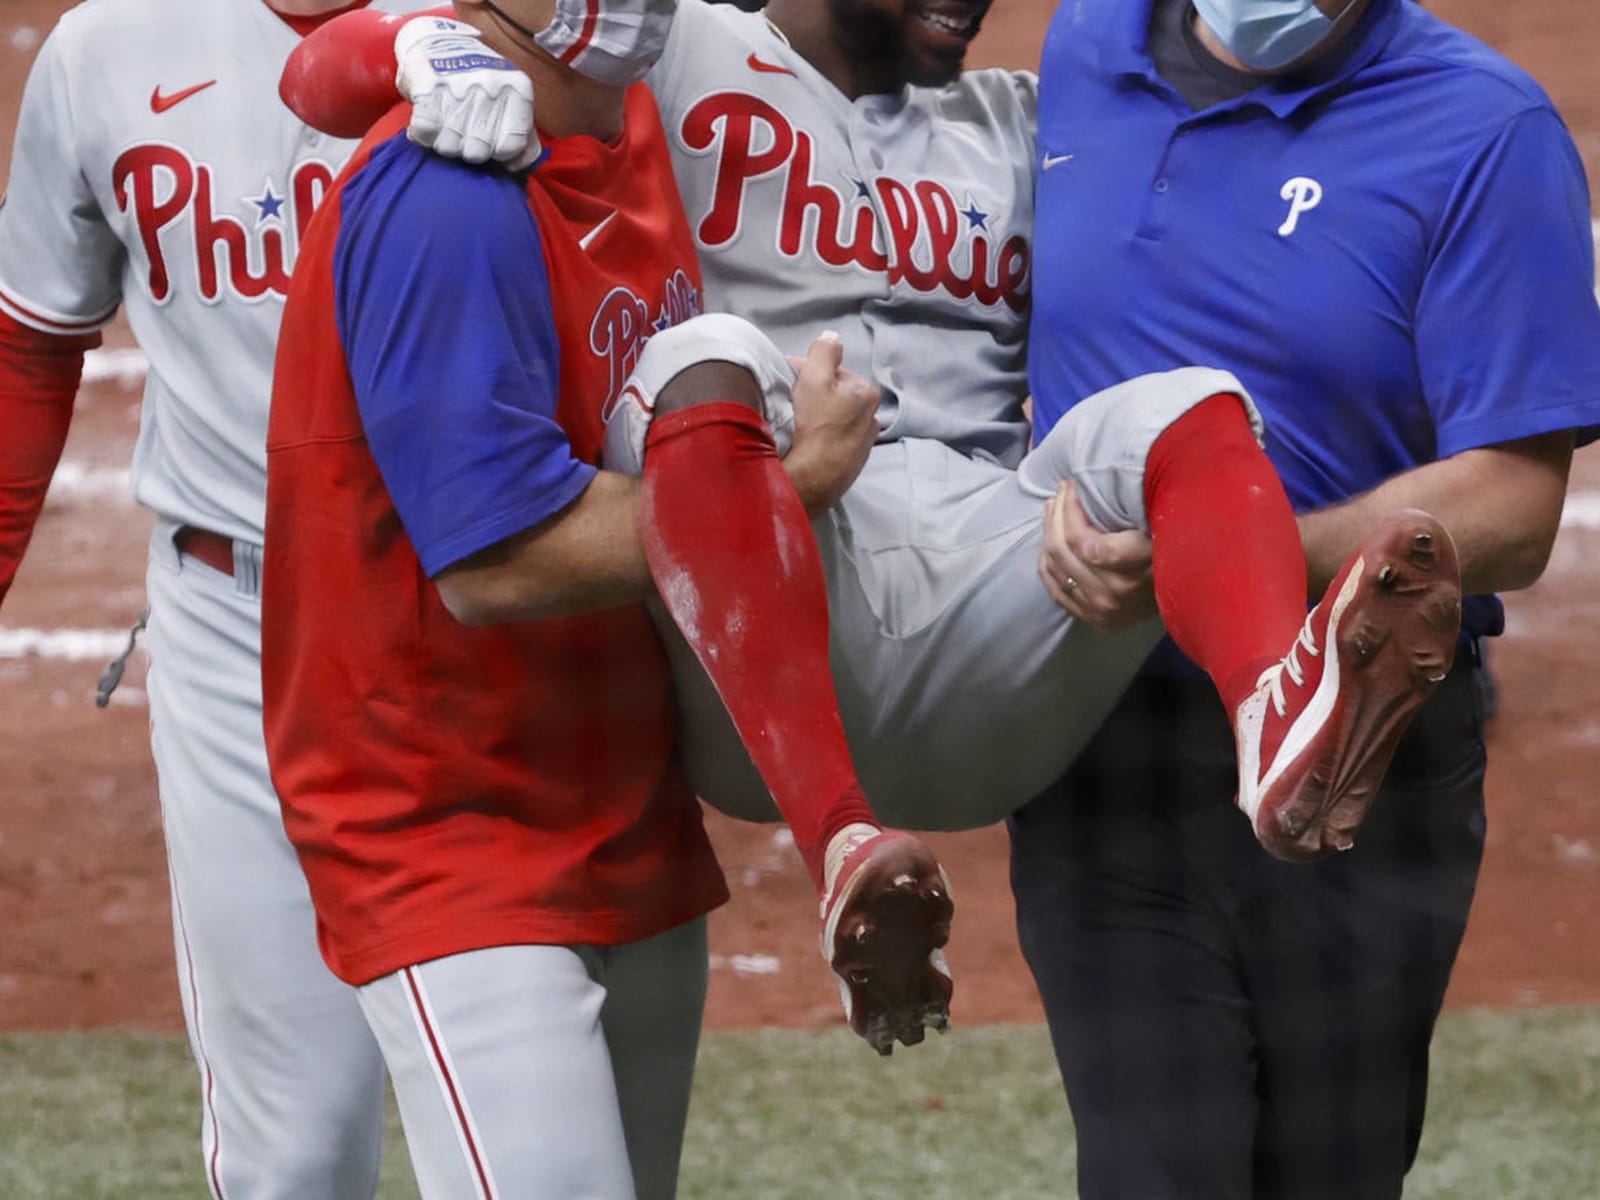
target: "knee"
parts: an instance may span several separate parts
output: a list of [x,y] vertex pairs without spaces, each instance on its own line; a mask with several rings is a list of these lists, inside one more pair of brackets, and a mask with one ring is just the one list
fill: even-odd
[[753,354],[760,354],[773,345],[765,334],[746,318],[729,313],[708,313],[691,318],[653,334],[645,344],[640,361],[641,367],[653,360],[667,359],[681,369],[693,362],[719,358],[719,348],[732,355],[730,361],[739,361]]
[[357,1131],[343,1129],[336,1123],[315,1129],[307,1128],[262,1131],[261,1139],[252,1143],[256,1152],[247,1160],[238,1155],[224,1156],[221,1170],[226,1192],[308,1200],[367,1200],[375,1194],[379,1177],[381,1149],[381,1122]]
[[608,414],[602,460],[607,469],[634,475],[642,474],[647,434],[655,416],[714,401],[733,401],[747,405],[766,419],[782,453],[786,452],[793,420],[788,397],[795,374],[783,352],[748,320],[728,314],[708,314],[654,334],[646,344],[628,382]]
[[634,385],[652,400],[655,411],[669,411],[707,400],[735,400],[759,408],[763,394],[775,384],[788,385],[794,375],[783,352],[763,333],[744,318],[724,313],[702,315],[653,335],[645,345],[634,372]]
[[738,402],[758,412],[762,411],[763,393],[754,376],[748,369],[727,361],[701,361],[681,370],[657,394],[655,410],[658,415],[680,411],[707,402]]

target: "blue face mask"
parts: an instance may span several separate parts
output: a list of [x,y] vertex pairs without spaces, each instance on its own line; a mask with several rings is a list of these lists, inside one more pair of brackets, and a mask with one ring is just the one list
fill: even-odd
[[1309,53],[1332,32],[1337,22],[1324,15],[1312,0],[1193,0],[1201,17],[1229,52],[1253,70],[1276,71]]

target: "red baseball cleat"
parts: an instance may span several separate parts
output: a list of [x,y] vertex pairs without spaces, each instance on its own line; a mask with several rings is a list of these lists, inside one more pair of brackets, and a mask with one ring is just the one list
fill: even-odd
[[922,1042],[926,1026],[945,1031],[953,987],[942,949],[948,940],[953,908],[947,876],[923,841],[905,833],[873,831],[852,835],[841,864],[822,903],[822,953],[837,977],[844,1010],[851,1027],[882,1055],[889,1055],[897,1039],[907,1046]]
[[1250,818],[1258,840],[1272,855],[1291,861],[1308,861],[1334,850],[1348,850],[1412,715],[1450,670],[1460,628],[1460,571],[1454,543],[1442,525],[1424,511],[1406,510],[1389,519],[1345,564],[1282,661],[1268,669],[1234,716],[1240,780],[1237,804]]

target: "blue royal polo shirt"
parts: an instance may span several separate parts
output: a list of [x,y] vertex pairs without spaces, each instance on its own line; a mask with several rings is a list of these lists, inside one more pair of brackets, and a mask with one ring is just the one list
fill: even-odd
[[[1193,364],[1226,368],[1238,375],[1264,413],[1267,449],[1298,511],[1339,502],[1411,467],[1476,447],[1573,427],[1591,441],[1600,425],[1600,307],[1596,304],[1589,197],[1581,161],[1561,120],[1540,87],[1507,60],[1407,0],[1376,0],[1346,43],[1311,70],[1268,82],[1242,97],[1196,113],[1157,73],[1146,47],[1152,0],[1074,0],[1059,5],[1042,53],[1030,372],[1038,437],[1081,398],[1133,375]],[[1467,603],[1468,632],[1498,634],[1504,619],[1497,600],[1481,598]]]

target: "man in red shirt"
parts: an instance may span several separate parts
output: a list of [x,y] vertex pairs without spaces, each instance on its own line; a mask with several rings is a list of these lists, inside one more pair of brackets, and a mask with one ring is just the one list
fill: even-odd
[[[654,102],[639,80],[658,51],[672,12],[658,3],[485,0],[460,6],[489,44],[539,80],[545,152],[528,175],[482,171],[440,161],[405,140],[405,108],[379,122],[356,153],[308,233],[286,310],[269,431],[263,670],[267,746],[286,821],[311,886],[325,959],[359,994],[394,1080],[424,1196],[672,1195],[705,985],[704,914],[728,895],[676,756],[677,723],[666,656],[640,601],[653,591],[638,533],[639,481],[597,467],[604,422],[649,335],[698,313],[700,278]],[[875,390],[839,369],[838,339],[819,338],[800,374],[794,449],[759,458],[771,486],[750,492],[758,524],[797,530],[807,543],[790,580],[813,610],[827,612],[805,510],[829,506],[857,471],[874,434]],[[830,729],[806,731],[846,764],[796,840],[838,914],[926,876],[940,944],[950,913],[936,864],[915,839],[875,838],[866,857],[896,864],[891,877],[859,885],[861,827],[872,819],[853,777],[836,712]],[[712,362],[675,382],[731,398],[718,408],[758,421],[750,376]],[[825,626],[794,670],[832,705]],[[940,1021],[949,989],[922,946],[919,963],[872,964],[933,987]],[[877,1039],[919,1040],[928,1005],[917,1000],[914,1027],[880,1023]],[[743,537],[737,521],[710,536]]]

